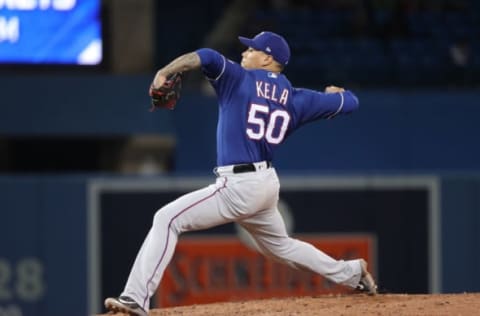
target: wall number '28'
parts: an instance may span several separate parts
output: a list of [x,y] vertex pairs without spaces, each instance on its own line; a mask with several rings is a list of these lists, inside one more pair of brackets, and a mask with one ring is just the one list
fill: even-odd
[[45,293],[46,286],[43,277],[43,265],[41,261],[35,258],[25,258],[21,260],[15,265],[13,265],[8,261],[0,257],[0,302],[15,299],[15,294],[18,299],[28,302],[32,302],[40,299]]
[[[275,110],[270,113],[268,106],[257,104],[252,104],[248,116],[248,122],[256,127],[254,128],[247,128],[246,133],[251,139],[258,140],[264,138],[269,143],[274,144],[278,144],[282,142],[285,136],[290,120],[290,115],[285,110]],[[266,114],[266,118],[263,114]]]

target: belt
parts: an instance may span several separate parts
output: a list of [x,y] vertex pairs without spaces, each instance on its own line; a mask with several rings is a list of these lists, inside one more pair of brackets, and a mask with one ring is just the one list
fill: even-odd
[[214,172],[216,175],[229,173],[238,174],[238,173],[253,172],[267,169],[272,167],[272,163],[269,161],[262,161],[260,162],[250,163],[246,164],[242,164],[232,165],[222,166],[214,168]]
[[[237,173],[252,172],[263,169],[262,166],[261,165],[257,165],[253,163],[249,163],[251,164],[243,164],[233,165],[233,170],[232,168],[233,173]],[[265,163],[265,167],[264,169],[267,169],[271,167],[272,165],[270,161],[266,161]]]

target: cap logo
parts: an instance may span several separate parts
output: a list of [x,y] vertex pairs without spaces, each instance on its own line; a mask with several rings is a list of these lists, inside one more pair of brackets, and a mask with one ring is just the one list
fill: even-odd
[[266,49],[266,51],[270,53],[271,52],[271,48],[267,46]]

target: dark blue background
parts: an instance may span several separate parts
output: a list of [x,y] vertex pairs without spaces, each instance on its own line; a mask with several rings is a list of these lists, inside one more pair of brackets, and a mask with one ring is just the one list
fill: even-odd
[[[480,93],[476,90],[435,90],[416,92],[397,90],[354,90],[360,98],[360,109],[351,115],[312,123],[294,133],[278,151],[274,162],[280,171],[355,172],[381,172],[390,171],[413,172],[447,171],[474,172],[480,170],[480,147],[478,143],[480,127],[476,120],[480,115]],[[164,111],[148,112],[149,102],[147,91],[152,76],[110,76],[106,75],[86,76],[0,76],[2,114],[0,118],[0,134],[8,136],[28,135],[45,136],[101,136],[147,134],[174,135],[176,140],[175,171],[193,173],[209,172],[215,166],[215,138],[217,107],[215,98],[185,91],[175,111]]]
[[[362,90],[357,91],[361,104],[359,111],[351,115],[308,125],[292,136],[278,152],[274,163],[281,177],[288,174],[301,175],[429,175],[438,176],[441,182],[441,240],[442,292],[480,291],[477,269],[480,264],[479,245],[480,220],[479,216],[480,194],[480,147],[478,143],[480,128],[476,121],[480,114],[480,95],[477,90],[435,90],[420,92],[401,90]],[[147,134],[173,135],[176,140],[174,175],[210,175],[215,162],[215,129],[217,110],[215,98],[191,93],[186,90],[175,111],[148,112],[149,102],[147,91],[151,76],[116,76],[100,75],[50,76],[0,76],[1,97],[0,134],[4,137],[33,135],[37,137],[100,136]],[[88,306],[87,261],[87,182],[98,175],[65,175],[61,176],[39,175],[3,175],[0,179],[0,204],[2,215],[0,222],[0,256],[15,265],[19,259],[29,256],[38,257],[45,265],[45,277],[48,285],[47,296],[40,302],[26,306],[26,310],[52,316],[79,311],[79,315],[86,315]]]

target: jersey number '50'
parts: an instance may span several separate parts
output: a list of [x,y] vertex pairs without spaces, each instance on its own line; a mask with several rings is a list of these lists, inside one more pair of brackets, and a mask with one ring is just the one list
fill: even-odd
[[288,112],[283,110],[275,110],[270,113],[270,110],[268,106],[257,104],[252,104],[248,114],[248,123],[254,126],[246,128],[246,133],[251,139],[260,140],[263,138],[269,143],[274,144],[278,144],[282,142],[285,136],[290,120],[290,116]]

